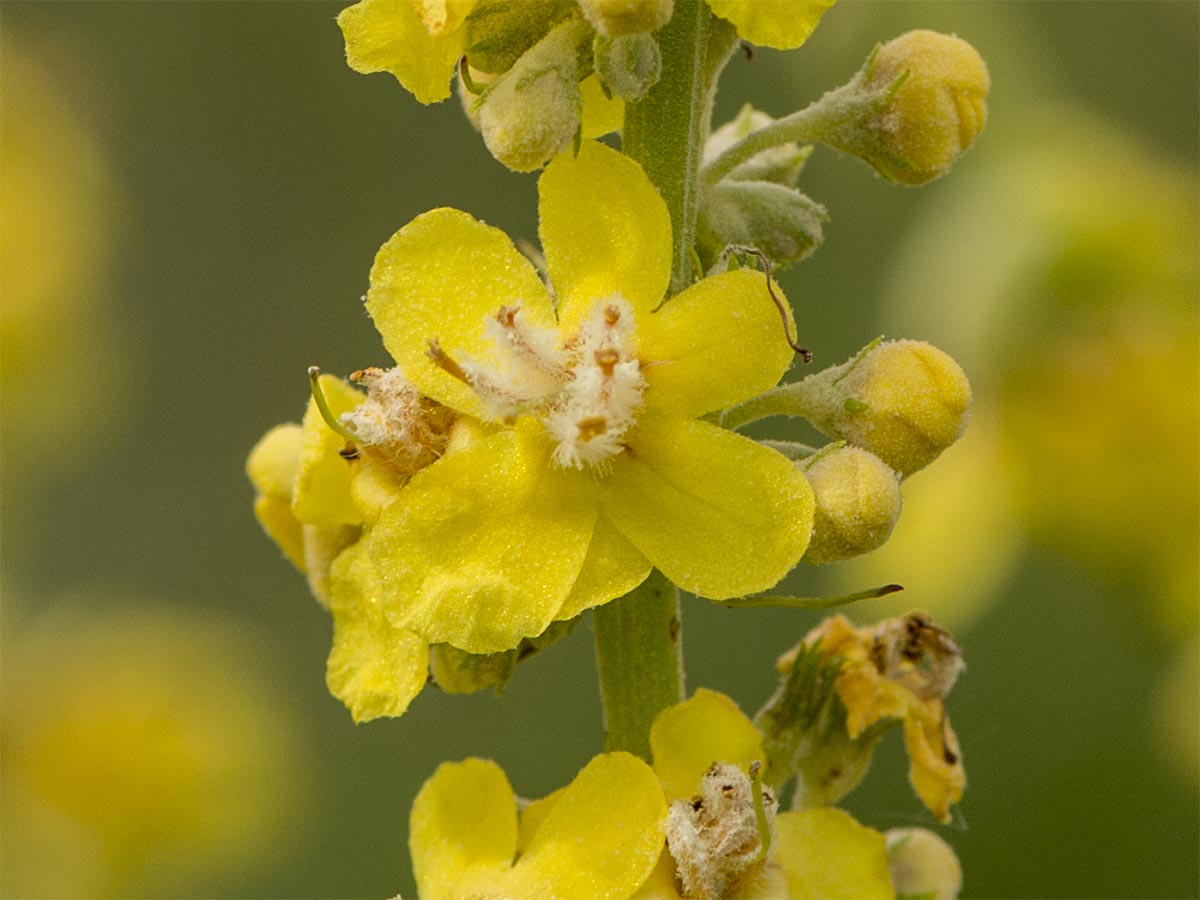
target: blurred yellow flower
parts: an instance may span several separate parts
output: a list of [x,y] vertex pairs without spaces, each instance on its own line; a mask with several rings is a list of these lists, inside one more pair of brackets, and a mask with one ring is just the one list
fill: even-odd
[[644,762],[624,752],[597,755],[567,787],[531,803],[519,804],[502,770],[494,762],[478,759],[442,764],[415,798],[410,819],[410,847],[419,894],[423,897],[522,898],[548,897],[613,899],[630,897],[655,866],[662,843],[666,805],[653,773]]
[[[846,729],[850,739],[856,739],[873,724],[887,718],[902,719],[910,763],[909,780],[925,806],[942,822],[950,821],[950,806],[960,801],[967,782],[957,739],[942,702],[962,667],[961,654],[947,634],[918,613],[887,621],[858,630],[842,615],[831,616],[808,634],[803,643],[812,647],[818,640],[823,658],[841,660],[835,691],[846,710]],[[779,665],[785,671],[790,663],[786,656]]]
[[[6,491],[27,478],[56,470],[47,463],[94,454],[110,423],[109,408],[118,395],[124,355],[113,353],[102,303],[106,295],[105,274],[112,251],[115,191],[98,136],[61,81],[64,72],[41,60],[39,48],[18,43],[6,33],[0,48],[0,79],[5,85],[3,105],[4,126],[0,133],[0,203],[4,220],[0,232],[0,385],[4,394],[3,441],[6,449],[27,443],[18,436],[38,433],[38,453],[5,453]],[[53,410],[47,408],[47,380],[53,382]]]
[[696,418],[771,388],[790,364],[791,355],[761,273],[741,269],[704,279],[661,306],[670,272],[670,221],[665,205],[636,162],[606,147],[591,143],[552,162],[540,179],[540,232],[553,294],[503,233],[454,209],[437,209],[420,216],[388,240],[375,259],[366,305],[390,352],[419,392],[465,417],[488,422],[480,437],[416,473],[368,532],[368,548],[381,581],[383,607],[395,625],[475,653],[505,651],[550,625],[630,591],[656,567],[680,587],[717,600],[771,587],[800,559],[812,529],[813,494],[802,474],[779,453]]
[[[884,835],[861,825],[841,809],[821,808],[774,814],[769,852],[762,858],[738,851],[757,849],[754,809],[735,805],[705,813],[704,805],[736,793],[739,776],[743,782],[752,762],[766,759],[758,730],[727,696],[701,688],[688,700],[662,711],[653,724],[650,737],[654,770],[672,807],[668,827],[669,844],[650,878],[635,896],[642,899],[680,900],[677,879],[680,869],[691,870],[684,884],[699,875],[711,880],[690,886],[701,891],[687,896],[707,896],[702,886],[720,887],[719,896],[738,898],[869,898],[893,896]],[[702,790],[703,781],[713,772],[721,777],[715,794]],[[773,811],[776,802],[767,790],[763,802]],[[706,848],[707,835],[719,838]]]
[[284,697],[278,695],[254,663],[262,654],[241,624],[198,614],[143,607],[105,613],[74,605],[49,613],[16,632],[6,623],[4,660],[2,737],[3,823],[2,865],[5,896],[87,896],[176,895],[245,866],[260,867],[282,857],[299,806],[300,749]]

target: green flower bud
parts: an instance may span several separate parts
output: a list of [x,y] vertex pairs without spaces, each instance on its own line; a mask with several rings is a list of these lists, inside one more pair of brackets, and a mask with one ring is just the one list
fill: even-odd
[[657,30],[669,21],[673,12],[674,0],[579,0],[579,5],[587,19],[599,34],[609,37],[615,37]]
[[578,47],[590,35],[586,24],[578,19],[559,24],[518,60],[514,66],[486,89],[477,102],[480,128],[486,145],[496,159],[513,171],[524,172],[539,169],[554,156],[570,147],[579,128]]
[[593,49],[594,68],[601,81],[612,94],[626,101],[635,102],[643,98],[659,79],[661,74],[661,54],[656,40],[646,32],[612,38],[597,34]]
[[766,181],[723,181],[703,192],[697,224],[697,249],[706,268],[712,265],[727,246],[752,247],[765,253],[774,266],[784,266],[808,258],[823,241],[822,224],[828,217],[824,207],[794,189]]
[[872,344],[846,363],[819,372],[790,387],[803,405],[805,414],[818,429],[831,436],[870,451],[904,478],[925,467],[961,436],[968,422],[971,391],[966,375],[951,357],[929,344],[909,339]]
[[930,830],[922,828],[900,828],[889,830],[886,834],[889,870],[897,896],[926,897],[936,900],[956,900],[962,885],[962,873],[959,861],[953,849],[941,838]]
[[532,3],[527,0],[493,0],[474,9],[466,20],[466,55],[472,68],[495,76],[509,70],[520,57],[546,35],[552,27],[572,15],[576,5],[570,0],[542,0]]
[[838,444],[818,453],[800,465],[813,489],[816,503],[813,535],[804,559],[811,564],[831,563],[867,553],[880,547],[889,537],[901,511],[901,498],[898,476],[877,456],[861,448]]
[[507,684],[516,665],[517,650],[485,655],[471,654],[447,644],[435,644],[430,647],[430,670],[435,682],[443,691],[453,694],[466,694],[489,688],[503,689]]
[[889,91],[890,97],[878,115],[863,123],[873,138],[875,152],[864,158],[888,179],[909,185],[921,185],[946,173],[957,158],[969,148],[986,123],[986,98],[991,83],[985,63],[973,46],[959,38],[926,30],[915,30],[898,37],[879,48],[864,67],[866,88]]
[[[793,141],[768,148],[735,167],[730,173],[724,176],[725,180],[773,182],[788,187],[795,187],[800,173],[812,150],[812,145],[799,146]],[[702,167],[711,162],[727,149],[750,135],[775,121],[771,116],[754,108],[746,103],[735,118],[714,131],[705,143],[702,161]]]

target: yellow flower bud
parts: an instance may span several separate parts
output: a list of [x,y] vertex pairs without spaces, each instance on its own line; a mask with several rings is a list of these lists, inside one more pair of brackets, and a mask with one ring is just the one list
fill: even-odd
[[936,834],[926,828],[900,828],[888,830],[886,836],[890,873],[897,896],[919,896],[942,900],[956,900],[962,884],[962,873],[959,861],[953,849]]
[[901,511],[901,499],[898,476],[879,457],[858,447],[836,445],[815,456],[802,467],[814,491],[816,504],[813,536],[803,560],[813,564],[831,563],[867,553],[880,547],[889,537]]
[[485,91],[478,101],[479,124],[486,146],[496,159],[513,171],[523,172],[537,170],[556,154],[570,147],[579,127],[580,102],[576,56],[577,44],[588,28],[580,21],[571,21],[558,26],[518,60],[516,64]]
[[608,37],[613,37],[657,30],[669,21],[673,12],[674,0],[579,0],[579,4],[585,16],[598,33]]
[[871,346],[846,363],[814,374],[796,386],[812,423],[828,435],[869,450],[904,478],[925,467],[963,434],[969,415],[971,391],[966,375],[951,357],[926,342],[900,339]]
[[872,137],[864,158],[888,179],[908,185],[921,185],[946,173],[957,158],[969,148],[986,123],[986,98],[991,82],[984,61],[972,45],[956,37],[925,30],[908,32],[881,46],[865,66],[865,87],[876,90],[892,89],[887,101],[878,113],[863,124]]

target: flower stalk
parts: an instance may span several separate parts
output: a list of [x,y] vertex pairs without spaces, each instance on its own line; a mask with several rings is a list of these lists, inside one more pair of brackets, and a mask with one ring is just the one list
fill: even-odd
[[649,728],[659,712],[682,701],[684,678],[682,664],[678,589],[655,569],[643,584],[623,597],[595,609],[593,619],[604,721],[606,750],[631,752],[646,760],[650,759]]

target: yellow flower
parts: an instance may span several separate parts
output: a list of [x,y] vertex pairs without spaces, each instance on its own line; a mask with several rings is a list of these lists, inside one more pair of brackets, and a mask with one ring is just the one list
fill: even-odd
[[[394,627],[380,609],[378,580],[362,539],[364,527],[399,493],[405,478],[370,455],[349,462],[338,453],[345,442],[326,425],[312,399],[302,425],[284,424],[272,429],[251,452],[246,468],[257,493],[254,510],[265,530],[308,579],[314,594],[334,615],[334,640],[327,667],[327,683],[331,693],[347,706],[357,722],[402,714],[428,679],[429,644],[408,630]],[[368,398],[338,379],[322,375],[320,384],[334,414],[349,414]]]
[[653,869],[662,845],[666,804],[653,773],[645,763],[627,753],[610,753],[595,757],[567,787],[520,808],[502,769],[490,761],[475,759],[441,765],[415,798],[410,819],[410,847],[419,895],[432,898],[468,897],[479,898],[585,897],[600,900],[630,897]]
[[834,5],[835,0],[706,0],[714,15],[733,23],[740,37],[754,44],[783,50],[796,48],[802,45],[816,28],[824,12]]
[[424,213],[393,236],[377,254],[366,304],[389,350],[419,392],[461,415],[486,422],[477,439],[416,473],[370,530],[367,545],[382,586],[382,604],[394,625],[475,653],[497,652],[633,589],[656,567],[681,588],[719,600],[771,587],[803,556],[812,528],[813,498],[804,475],[778,453],[697,418],[773,387],[792,357],[761,273],[741,269],[705,279],[663,304],[670,268],[670,221],[665,205],[636,162],[599,144],[585,144],[577,158],[559,156],[540,179],[540,232],[553,294],[503,233],[453,208]]
[[306,768],[285,695],[281,697],[257,663],[263,649],[246,634],[245,623],[142,604],[101,612],[108,598],[89,595],[28,622],[14,622],[11,591],[6,591],[2,729],[0,733],[1,867],[6,897],[178,896],[258,865],[271,858],[287,859],[283,846],[302,806],[297,774]]
[[[727,696],[701,688],[691,699],[663,711],[655,720],[650,733],[654,770],[672,807],[668,823],[668,848],[636,897],[679,899],[675,876],[689,870],[685,883],[700,873],[701,883],[691,882],[688,896],[723,896],[743,898],[860,898],[893,896],[884,835],[861,825],[841,809],[823,808],[774,814],[773,834],[766,859],[747,862],[734,852],[704,852],[706,832],[725,835],[745,830],[740,841],[715,842],[727,847],[747,841],[751,850],[757,850],[753,810],[728,806],[718,815],[705,815],[704,805],[716,799],[703,783],[715,772],[721,775],[717,795],[735,796],[739,777],[744,785],[751,762],[766,759],[759,731]],[[774,810],[775,800],[764,791],[764,805]]]
[[[873,724],[887,718],[902,719],[910,762],[909,779],[921,800],[940,821],[950,821],[949,807],[961,799],[966,780],[956,735],[950,725],[942,700],[962,668],[961,654],[947,633],[931,624],[922,614],[913,613],[903,618],[887,620],[875,626],[857,629],[841,614],[828,618],[808,634],[803,643],[810,646],[819,640],[823,658],[841,657],[841,666],[834,688],[846,711],[846,729],[852,741]],[[786,672],[791,663],[791,653],[780,660],[780,668]]]

